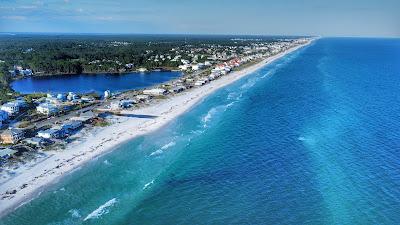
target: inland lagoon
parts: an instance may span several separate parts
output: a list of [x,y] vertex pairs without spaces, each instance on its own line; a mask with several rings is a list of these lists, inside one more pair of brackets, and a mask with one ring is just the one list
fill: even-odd
[[93,92],[101,94],[106,90],[109,90],[113,92],[139,89],[149,87],[180,77],[183,73],[175,71],[150,71],[152,72],[141,73],[137,72],[118,74],[106,74],[102,73],[96,74],[57,75],[38,77],[30,77],[14,81],[11,86],[16,91],[24,94],[28,94],[37,92],[48,93],[65,93],[69,92],[82,93],[88,93]]

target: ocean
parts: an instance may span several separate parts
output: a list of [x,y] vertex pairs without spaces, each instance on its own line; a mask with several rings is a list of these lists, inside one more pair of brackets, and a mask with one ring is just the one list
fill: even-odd
[[400,39],[322,38],[310,45],[285,57],[210,95],[188,112],[160,130],[117,147],[114,151],[99,158],[68,175],[41,193],[39,197],[24,205],[2,219],[0,224],[36,225],[51,224],[394,224],[400,224]]

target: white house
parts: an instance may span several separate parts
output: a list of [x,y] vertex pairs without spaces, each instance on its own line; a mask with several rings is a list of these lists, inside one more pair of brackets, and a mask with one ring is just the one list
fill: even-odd
[[53,115],[57,113],[58,113],[59,109],[54,105],[50,103],[44,103],[40,104],[40,105],[36,107],[37,112],[41,113],[42,114],[49,115]]
[[189,64],[190,64],[190,61],[185,59],[181,59],[182,64],[186,64],[184,65]]
[[110,90],[106,90],[104,93],[104,99],[110,98],[111,97],[111,93]]
[[16,152],[17,154],[17,151],[9,148],[4,148],[6,149],[0,149],[0,158],[4,159],[8,159],[12,157]]
[[19,72],[23,72],[21,73],[25,76],[31,76],[33,73],[31,69],[26,69]]
[[199,65],[197,64],[195,64],[191,66],[191,69],[194,71],[196,71],[200,69]]
[[143,94],[148,95],[159,96],[164,95],[168,92],[164,89],[158,88],[154,89],[145,90],[144,89]]
[[181,86],[177,86],[175,87],[174,87],[170,90],[174,93],[179,93],[185,90],[185,87]]
[[125,67],[129,69],[131,69],[135,66],[134,65],[133,63],[127,63],[129,64],[125,64]]
[[72,92],[69,92],[67,96],[67,100],[71,101],[77,99],[79,99],[79,96],[76,94]]
[[2,110],[8,113],[9,116],[12,116],[19,112],[20,108],[19,104],[18,104],[14,102],[9,102],[7,103],[6,103],[1,106],[1,110]]
[[146,101],[150,99],[150,96],[148,95],[137,95],[136,98],[138,101]]
[[48,103],[53,104],[60,104],[61,102],[61,100],[55,97],[48,97],[44,100]]
[[80,121],[70,121],[68,122],[67,122],[62,125],[62,129],[67,133],[69,133],[69,132],[77,129],[82,126],[82,122]]
[[206,79],[201,79],[197,81],[196,81],[194,85],[197,86],[202,86],[208,82],[208,80]]
[[45,138],[46,139],[55,138],[59,137],[59,131],[55,129],[46,129],[48,130],[43,130],[38,132],[37,137]]
[[185,64],[184,65],[180,65],[179,68],[180,70],[185,71],[189,68],[189,65]]

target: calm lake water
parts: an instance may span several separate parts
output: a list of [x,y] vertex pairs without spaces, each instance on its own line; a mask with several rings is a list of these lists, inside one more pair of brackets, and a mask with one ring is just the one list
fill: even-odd
[[90,74],[68,75],[37,77],[28,78],[12,82],[12,87],[14,90],[24,94],[39,92],[64,93],[72,91],[78,93],[87,93],[91,92],[102,93],[106,90],[115,91],[120,91],[144,88],[148,87],[174,79],[181,76],[182,72],[157,72],[139,73],[133,72],[135,73],[119,74]]

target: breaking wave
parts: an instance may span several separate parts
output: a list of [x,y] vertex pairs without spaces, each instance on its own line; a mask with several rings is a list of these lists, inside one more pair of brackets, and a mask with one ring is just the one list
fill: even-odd
[[159,149],[155,151],[150,154],[150,156],[152,156],[159,155],[163,153],[163,150]]
[[84,222],[85,221],[89,219],[93,219],[101,217],[103,215],[108,213],[109,211],[109,207],[112,207],[117,201],[117,199],[115,198],[113,198],[102,205],[92,212],[87,216],[84,218]]
[[177,144],[173,141],[170,142],[161,147],[162,150],[164,150],[176,145]]
[[150,182],[145,184],[143,188],[141,189],[144,190],[148,188],[148,187],[154,183],[154,179]]
[[150,156],[153,156],[162,154],[164,151],[165,150],[176,145],[176,142],[174,141],[172,141],[164,145],[159,149],[151,153]]

